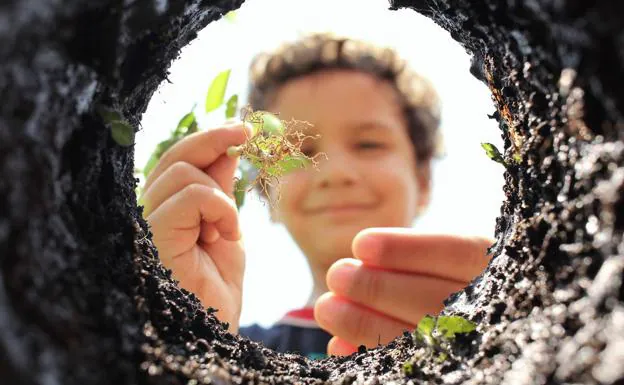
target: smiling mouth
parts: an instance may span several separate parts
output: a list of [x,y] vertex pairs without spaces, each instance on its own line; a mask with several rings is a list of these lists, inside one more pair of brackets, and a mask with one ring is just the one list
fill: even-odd
[[318,211],[317,213],[323,215],[342,215],[355,214],[370,209],[370,206],[356,205],[350,205],[348,206],[343,206],[329,207]]

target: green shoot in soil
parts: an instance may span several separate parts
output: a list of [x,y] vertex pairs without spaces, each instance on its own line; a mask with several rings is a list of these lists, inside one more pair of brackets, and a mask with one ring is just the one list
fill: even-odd
[[486,154],[488,157],[496,162],[501,164],[506,167],[507,165],[504,159],[504,158],[496,146],[490,143],[481,143],[482,148],[485,150]]
[[459,316],[436,316],[425,315],[419,322],[416,329],[413,333],[413,339],[415,343],[419,344],[423,343],[431,349],[428,353],[423,352],[419,353],[411,359],[403,364],[403,373],[408,377],[413,375],[415,368],[414,364],[418,359],[435,354],[435,360],[442,363],[448,359],[449,353],[444,346],[453,341],[458,334],[463,334],[473,332],[477,325],[473,322]]
[[477,328],[475,323],[459,316],[440,316],[436,317],[427,315],[420,320],[414,333],[414,340],[425,342],[427,345],[432,346],[438,345],[443,341],[449,341],[455,338],[456,334],[468,333],[473,331]]
[[111,135],[114,141],[121,146],[126,147],[134,145],[135,131],[133,126],[123,118],[122,114],[115,110],[101,105],[99,105],[95,108],[102,119],[111,131]]

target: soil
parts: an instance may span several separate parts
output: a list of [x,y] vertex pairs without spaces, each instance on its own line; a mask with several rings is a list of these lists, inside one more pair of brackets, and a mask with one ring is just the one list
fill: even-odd
[[495,257],[481,276],[446,301],[445,314],[459,314],[480,324],[476,332],[445,345],[446,360],[405,334],[388,345],[346,357],[312,361],[297,355],[275,353],[256,343],[229,334],[211,310],[203,311],[196,297],[178,287],[161,265],[135,202],[132,147],[117,146],[95,109],[99,105],[117,109],[136,127],[155,89],[166,77],[170,63],[203,26],[241,5],[242,0],[144,0],[4,0],[0,5],[0,235],[0,376],[3,384],[248,384],[252,383],[413,384],[624,384],[624,114],[624,1],[485,0],[477,3],[466,0],[392,1],[392,8],[409,7],[432,18],[473,56],[470,72],[490,87],[497,109],[491,116],[499,122],[507,162],[504,191],[507,196],[496,224]]

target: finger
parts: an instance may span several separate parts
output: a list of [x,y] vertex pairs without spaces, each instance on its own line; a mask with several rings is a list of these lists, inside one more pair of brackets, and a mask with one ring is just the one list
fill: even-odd
[[327,351],[327,355],[342,356],[347,356],[357,352],[357,347],[353,345],[338,337],[334,336],[330,340],[328,344]]
[[[234,241],[240,239],[240,233],[238,225],[238,217],[235,205],[221,190],[197,184],[191,184],[169,198],[146,218],[152,227],[154,243],[158,246],[159,252],[167,258],[171,258],[187,251],[197,243],[200,233],[200,226],[202,222],[213,224],[223,239]],[[199,239],[202,242],[210,243],[211,239]]]
[[468,282],[481,273],[488,265],[490,258],[487,254],[487,248],[492,245],[493,241],[478,237],[465,237],[450,235],[417,235],[411,229],[399,228],[372,228],[364,230],[357,234],[352,243],[352,254],[366,264],[386,269],[432,275],[460,282]]
[[234,174],[239,162],[239,157],[233,158],[225,154],[219,156],[215,162],[208,167],[205,171],[221,188],[231,199],[234,199]]
[[200,169],[208,168],[220,155],[225,154],[228,147],[243,144],[251,133],[250,127],[241,123],[234,125],[226,125],[206,131],[199,132],[189,135],[181,140],[164,153],[162,157],[154,169],[147,178],[144,189],[148,189],[155,180],[166,170],[172,165],[179,161],[184,161]]
[[411,324],[406,323],[381,314],[369,308],[351,302],[332,293],[325,293],[316,301],[314,312],[316,320],[321,328],[355,346],[364,345],[369,348],[374,347],[379,343],[386,344],[407,330],[412,331],[415,327]]
[[334,294],[403,322],[416,324],[424,315],[438,313],[444,307],[443,302],[451,293],[462,290],[465,284],[436,277],[410,273],[400,273],[368,266],[355,259],[342,259],[332,265],[327,274],[327,283],[329,288]]
[[[219,274],[225,282],[229,284],[231,290],[235,290],[235,297],[240,299],[240,291],[243,280],[245,268],[245,262],[242,239],[235,242],[229,241],[219,237],[214,243],[202,246],[210,256]],[[238,252],[233,253],[234,249]]]
[[165,170],[150,186],[145,189],[142,200],[144,207],[144,216],[147,217],[151,212],[155,210],[166,200],[173,195],[191,184],[200,184],[212,188],[221,188],[214,179],[201,170],[186,162],[178,161]]

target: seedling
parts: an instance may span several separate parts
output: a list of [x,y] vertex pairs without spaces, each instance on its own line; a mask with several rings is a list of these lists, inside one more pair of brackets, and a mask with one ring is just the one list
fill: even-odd
[[473,322],[458,316],[443,316],[435,317],[427,315],[421,319],[413,335],[415,340],[423,342],[430,346],[439,346],[441,342],[448,342],[454,339],[457,334],[469,333],[476,329],[476,324]]
[[[294,127],[300,124],[310,125],[309,123],[293,120],[285,122],[275,115],[264,111],[253,111],[246,107],[243,111],[243,121],[252,125],[253,131],[244,144],[229,148],[227,152],[228,156],[241,156],[234,188],[234,195],[238,209],[244,204],[245,193],[252,190],[257,183],[269,199],[269,204],[273,205],[279,198],[279,192],[276,200],[272,199],[268,188],[277,185],[278,179],[285,174],[298,168],[302,168],[311,165],[317,167],[316,157],[326,154],[320,153],[311,158],[301,152],[301,147],[304,141],[319,137],[307,135]],[[146,178],[156,165],[164,153],[172,146],[189,134],[199,131],[194,108],[181,119],[169,138],[159,143],[142,171]],[[206,96],[205,105],[205,112],[209,113],[221,107],[224,103],[226,89],[230,74],[230,70],[226,70],[219,73],[212,81]],[[234,94],[225,103],[225,115],[228,119],[236,116],[238,109],[238,95]],[[119,114],[115,115],[113,111],[106,111],[108,120],[117,121],[123,120]],[[140,196],[140,189],[136,195]]]
[[440,316],[436,317],[427,315],[419,321],[416,329],[412,334],[414,342],[418,344],[424,344],[431,349],[429,353],[421,353],[403,364],[403,373],[407,376],[411,376],[414,371],[414,361],[431,354],[437,354],[435,359],[439,362],[444,362],[449,356],[449,352],[444,346],[452,342],[458,334],[463,334],[473,332],[477,325],[473,322],[459,316]]
[[135,131],[133,126],[128,122],[126,121],[121,113],[108,107],[99,104],[96,109],[101,118],[110,129],[111,133],[111,136],[116,143],[121,146],[126,147],[130,146],[134,144]]
[[312,136],[295,127],[302,123],[309,127],[309,123],[295,120],[283,121],[273,114],[263,111],[253,111],[248,107],[244,112],[243,122],[251,124],[253,128],[251,136],[242,145],[229,147],[226,153],[230,156],[240,156],[257,170],[257,175],[252,181],[244,182],[236,181],[237,188],[234,192],[240,194],[241,190],[250,191],[257,183],[269,199],[269,204],[273,206],[280,198],[279,190],[276,201],[271,199],[269,188],[278,184],[279,178],[287,173],[299,168],[303,168],[311,165],[316,168],[318,164],[316,157],[321,156],[327,156],[323,153],[319,153],[310,158],[301,151],[301,147],[306,140],[318,139],[319,135]]
[[[491,159],[501,164],[505,167],[509,167],[509,163],[505,161],[503,156],[496,146],[490,143],[481,143],[482,148],[485,150],[487,156]],[[519,151],[515,151],[512,156],[513,160],[516,164],[520,163],[522,159]]]
[[507,165],[501,153],[494,144],[488,143],[481,143],[481,147],[485,150],[487,156],[491,159],[498,163],[502,164],[503,166],[507,167]]

